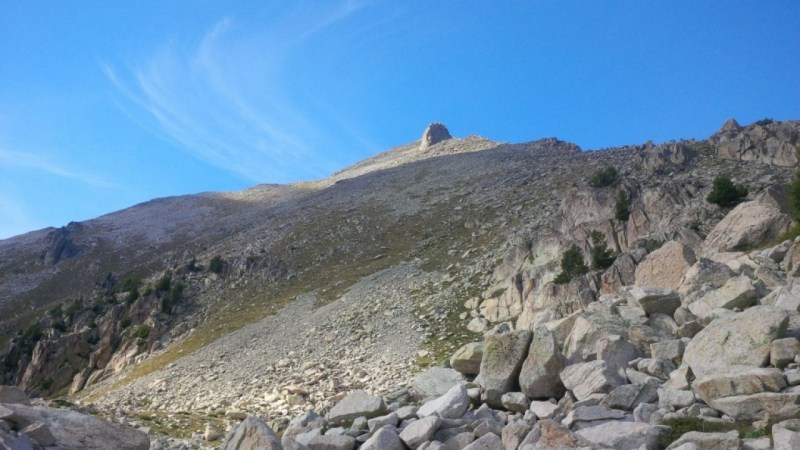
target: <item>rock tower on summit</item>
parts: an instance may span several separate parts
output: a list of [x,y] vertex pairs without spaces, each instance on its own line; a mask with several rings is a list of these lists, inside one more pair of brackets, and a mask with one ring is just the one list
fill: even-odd
[[421,139],[420,150],[425,150],[434,145],[442,141],[452,138],[446,126],[441,123],[435,122],[428,125],[423,134]]

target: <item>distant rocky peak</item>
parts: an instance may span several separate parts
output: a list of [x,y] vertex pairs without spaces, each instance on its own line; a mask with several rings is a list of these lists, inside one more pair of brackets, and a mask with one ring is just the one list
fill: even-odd
[[740,131],[742,127],[739,124],[734,118],[729,118],[723,125],[717,134],[720,134]]
[[423,134],[421,139],[420,150],[424,150],[442,141],[452,138],[446,126],[441,123],[435,122],[428,125]]

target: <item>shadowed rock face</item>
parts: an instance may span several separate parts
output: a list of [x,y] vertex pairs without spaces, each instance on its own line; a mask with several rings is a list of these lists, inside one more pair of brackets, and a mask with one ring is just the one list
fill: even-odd
[[81,232],[83,227],[78,223],[73,222],[68,225],[49,232],[46,238],[46,249],[41,253],[40,260],[44,265],[55,265],[60,261],[77,255],[81,251],[73,240],[71,235]]
[[433,122],[425,130],[421,139],[420,150],[424,150],[442,141],[453,138],[452,137],[444,124]]

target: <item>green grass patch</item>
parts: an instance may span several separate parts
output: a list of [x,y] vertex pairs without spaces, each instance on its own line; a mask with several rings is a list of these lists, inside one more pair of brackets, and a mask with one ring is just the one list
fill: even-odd
[[672,428],[668,431],[661,433],[658,437],[656,449],[666,449],[670,444],[678,439],[684,434],[688,432],[695,431],[708,433],[738,431],[740,436],[744,438],[751,437],[758,437],[771,436],[770,430],[761,428],[757,429],[753,427],[751,423],[740,422],[732,423],[722,423],[706,421],[696,417],[683,417],[664,421],[663,424]]
[[211,423],[217,426],[221,430],[225,430],[226,427],[225,420],[216,416],[186,412],[172,413],[145,411],[139,411],[134,414],[135,419],[151,429],[152,432],[159,435],[164,435],[179,439],[187,439],[191,438],[194,432],[204,430],[207,423]]
[[454,297],[450,299],[442,299],[437,292],[437,287],[432,284],[419,288],[412,293],[416,316],[436,314],[437,308],[444,311],[445,316],[443,321],[431,321],[429,333],[419,349],[427,351],[426,355],[417,357],[414,362],[417,369],[421,370],[430,367],[448,364],[451,355],[459,348],[467,343],[482,341],[483,337],[482,333],[475,333],[466,329],[466,319],[461,319],[460,315],[468,311],[463,305],[466,299],[476,296],[478,292],[477,285],[469,282],[458,285],[463,287],[456,289]]

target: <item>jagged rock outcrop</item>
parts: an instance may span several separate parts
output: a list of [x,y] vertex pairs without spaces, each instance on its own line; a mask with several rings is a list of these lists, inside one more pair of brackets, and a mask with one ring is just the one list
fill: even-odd
[[742,128],[731,118],[720,130],[708,139],[716,145],[716,154],[723,158],[737,159],[745,161],[756,161],[778,166],[791,167],[797,165],[797,146],[800,141],[800,122],[796,121],[776,122],[767,120]]
[[83,227],[81,224],[73,222],[66,226],[54,230],[48,233],[45,239],[46,249],[40,254],[40,261],[45,265],[54,265],[58,263],[63,259],[71,258],[79,254],[80,248],[74,241],[73,236],[82,231]]
[[695,156],[695,152],[688,146],[682,143],[671,143],[652,147],[648,147],[640,151],[638,155],[645,170],[649,173],[658,173],[676,169],[690,161]]
[[422,136],[420,146],[420,150],[425,150],[445,140],[452,138],[446,126],[442,123],[434,122],[427,126]]

